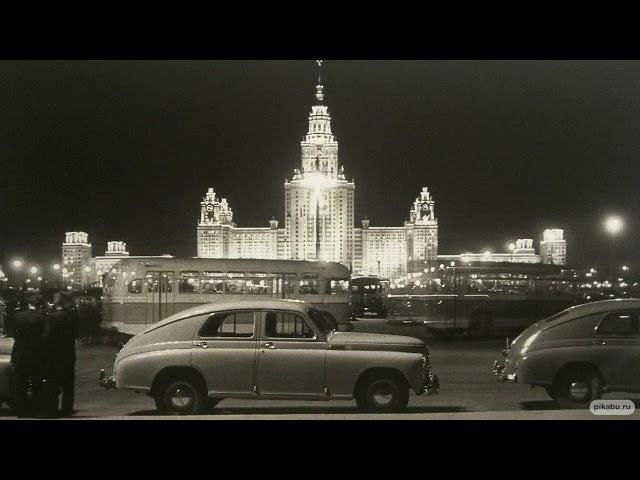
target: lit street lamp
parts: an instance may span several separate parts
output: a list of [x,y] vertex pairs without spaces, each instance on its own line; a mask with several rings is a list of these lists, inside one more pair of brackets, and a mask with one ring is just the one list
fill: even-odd
[[514,252],[516,248],[516,244],[514,243],[509,243],[508,248],[511,254],[511,261],[513,264],[513,258]]
[[13,268],[17,270],[21,269],[23,265],[23,261],[18,259],[16,259],[11,262]]
[[614,277],[615,250],[615,243],[616,237],[622,230],[624,226],[624,221],[618,216],[611,216],[605,219],[604,225],[605,229],[611,236],[611,259],[610,270],[611,282],[613,285]]
[[32,266],[30,269],[30,272],[32,275],[36,275],[38,272],[38,268],[36,266]]

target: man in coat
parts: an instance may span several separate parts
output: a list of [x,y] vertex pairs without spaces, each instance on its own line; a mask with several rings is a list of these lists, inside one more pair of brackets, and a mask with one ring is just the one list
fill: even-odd
[[[47,317],[45,324],[43,337],[46,361],[45,376],[45,390],[47,409],[48,417],[71,416],[74,410],[75,378],[75,342],[78,337],[79,329],[79,322],[74,303],[67,294],[60,292],[54,295],[54,309]],[[62,392],[62,401],[60,407],[58,395]]]
[[[27,309],[14,315],[15,336],[11,356],[11,363],[14,371],[15,397],[15,409],[18,417],[37,416],[42,414],[44,410],[43,378],[44,370],[44,354],[42,341],[44,326],[44,300],[38,296],[27,300]],[[29,385],[31,385],[32,397],[30,403],[28,393]]]

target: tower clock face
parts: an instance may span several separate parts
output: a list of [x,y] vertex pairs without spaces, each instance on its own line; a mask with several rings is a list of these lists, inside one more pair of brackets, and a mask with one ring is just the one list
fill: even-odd
[[429,205],[427,203],[423,203],[421,208],[422,212],[428,214],[429,214]]
[[205,208],[207,212],[213,212],[214,208],[213,204],[206,204]]

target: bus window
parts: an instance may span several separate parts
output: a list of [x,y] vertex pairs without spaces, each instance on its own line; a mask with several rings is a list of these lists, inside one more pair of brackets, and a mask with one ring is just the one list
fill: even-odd
[[267,273],[250,273],[246,275],[249,277],[245,283],[246,293],[260,295],[267,294],[271,294],[272,282],[267,279]]
[[228,272],[224,281],[225,288],[225,292],[229,294],[242,294],[246,293],[246,281],[244,280],[245,274],[242,272]]
[[180,272],[180,276],[178,286],[178,293],[182,293],[189,294],[193,293],[196,294],[200,292],[200,287],[199,272],[184,272]]
[[203,294],[224,294],[224,287],[223,272],[206,272],[202,272],[202,277],[201,281],[202,291]]
[[142,293],[143,285],[143,279],[134,279],[129,282],[128,287],[128,293],[131,294],[140,294]]
[[298,293],[302,295],[315,295],[319,294],[319,281],[316,279],[302,279],[299,283]]
[[334,279],[327,281],[327,294],[337,295],[342,294],[349,294],[349,281],[342,279]]

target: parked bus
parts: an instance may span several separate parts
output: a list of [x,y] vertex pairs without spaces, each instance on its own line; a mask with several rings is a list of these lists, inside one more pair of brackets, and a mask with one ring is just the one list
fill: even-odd
[[281,260],[253,259],[210,259],[194,258],[182,259],[166,257],[138,258],[120,260],[104,277],[103,300],[103,321],[106,326],[128,334],[138,333],[148,326],[173,314],[196,305],[224,300],[236,300],[251,297],[294,299],[303,300],[333,315],[340,324],[349,323],[349,270],[339,263]]
[[519,332],[536,321],[584,301],[572,275],[553,265],[475,262],[466,266],[448,267],[435,280],[421,279],[406,282],[402,287],[392,289],[386,300],[388,315],[387,323],[398,325],[424,325],[428,331],[434,334],[457,334],[466,333],[473,336],[485,336],[500,332],[506,333]]
[[351,313],[355,318],[372,316],[378,318],[383,318],[387,315],[384,298],[388,292],[389,284],[389,280],[380,278],[373,276],[352,277],[350,284],[351,290]]

